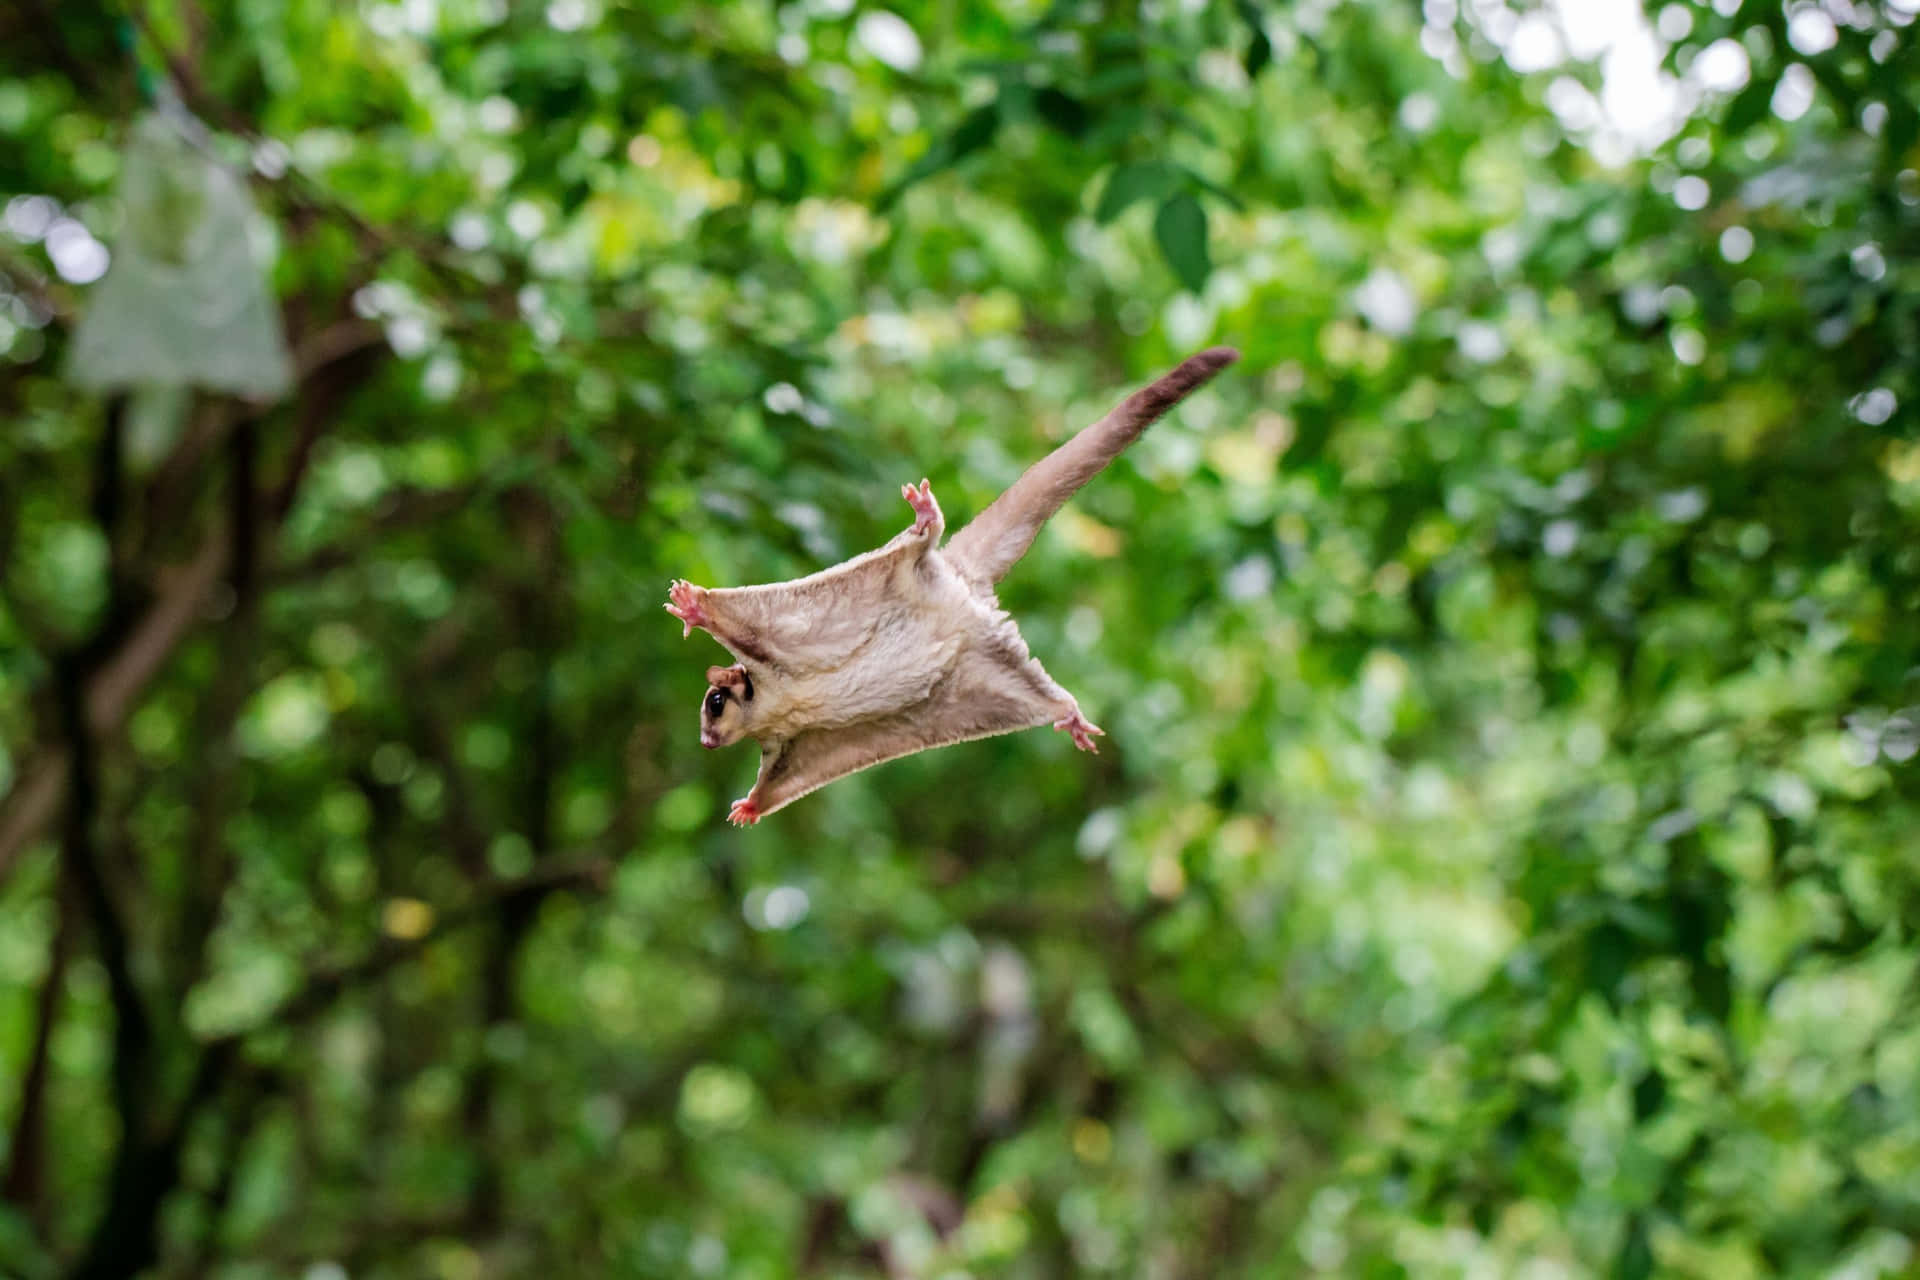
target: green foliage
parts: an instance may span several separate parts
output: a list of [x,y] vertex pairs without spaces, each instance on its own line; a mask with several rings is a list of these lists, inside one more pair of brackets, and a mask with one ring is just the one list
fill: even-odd
[[1182,192],[1168,198],[1159,208],[1154,221],[1155,238],[1167,261],[1183,285],[1195,293],[1203,289],[1212,268],[1207,245],[1207,217],[1198,200],[1189,193]]
[[[1915,1275],[1920,1215],[1920,778],[1919,81],[1911,4],[1668,4],[1652,16],[1686,116],[1641,151],[1606,136],[1597,65],[1536,58],[1542,15],[1481,4],[601,3],[154,0],[127,22],[87,5],[0,13],[0,1266],[19,1276],[977,1275]],[[903,524],[897,483],[929,475],[955,527],[1052,445],[1182,354],[1221,341],[1247,358],[1148,435],[1053,522],[1003,591],[1037,654],[1109,732],[1097,759],[1038,732],[903,759],[830,787],[747,832],[721,821],[753,760],[695,748],[701,671],[721,654],[659,611],[671,577],[719,585],[793,576],[876,544]],[[136,238],[114,196],[143,84],[134,62],[177,83],[259,205],[299,384],[277,405],[154,391],[103,400],[63,379],[96,250]]]

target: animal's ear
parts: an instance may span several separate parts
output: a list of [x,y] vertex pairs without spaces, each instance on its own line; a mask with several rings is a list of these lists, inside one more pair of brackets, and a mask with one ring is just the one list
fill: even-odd
[[723,688],[733,687],[743,684],[746,678],[743,666],[736,665],[729,667],[714,666],[707,669],[706,676],[710,685]]

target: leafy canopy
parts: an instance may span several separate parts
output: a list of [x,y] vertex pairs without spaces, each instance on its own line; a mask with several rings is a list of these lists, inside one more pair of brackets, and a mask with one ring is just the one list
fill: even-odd
[[[1920,1196],[1920,1051],[1912,938],[1919,923],[1920,399],[1920,79],[1909,0],[1664,4],[1605,63],[1576,4],[909,2],[151,0],[126,9],[26,4],[0,23],[0,1132],[0,1271],[31,1276],[933,1275],[1910,1275]],[[1111,734],[1097,760],[1039,733],[929,753],[842,782],[745,834],[720,822],[752,761],[693,749],[706,642],[684,642],[658,608],[671,576],[721,584],[790,577],[878,543],[901,525],[897,483],[928,474],[956,522],[1130,386],[1214,340],[1248,358],[1148,436],[1054,522],[1004,591],[1036,651]],[[269,406],[204,391],[82,392],[61,374],[102,273],[143,235],[117,195],[129,122],[163,83],[209,126],[213,153],[249,177],[297,384]]]

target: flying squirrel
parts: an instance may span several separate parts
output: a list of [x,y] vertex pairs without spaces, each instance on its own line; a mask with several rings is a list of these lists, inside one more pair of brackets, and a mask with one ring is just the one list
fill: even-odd
[[683,637],[704,628],[737,658],[736,665],[710,667],[701,712],[701,744],[710,750],[754,737],[762,751],[757,779],[748,795],[732,803],[728,821],[747,826],[837,778],[910,753],[1051,723],[1082,750],[1097,751],[1094,736],[1104,734],[1032,656],[1012,617],[999,607],[994,587],[1027,551],[1041,527],[1068,499],[1168,410],[1239,356],[1225,345],[1193,355],[1036,463],[942,547],[945,519],[927,481],[902,486],[914,523],[882,546],[800,580],[713,590],[675,579],[665,609],[683,622]]

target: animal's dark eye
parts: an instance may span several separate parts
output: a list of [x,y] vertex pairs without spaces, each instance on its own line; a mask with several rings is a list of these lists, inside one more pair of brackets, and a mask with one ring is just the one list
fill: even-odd
[[717,689],[709,693],[706,700],[706,707],[709,715],[717,718],[723,711],[725,704],[724,694]]

